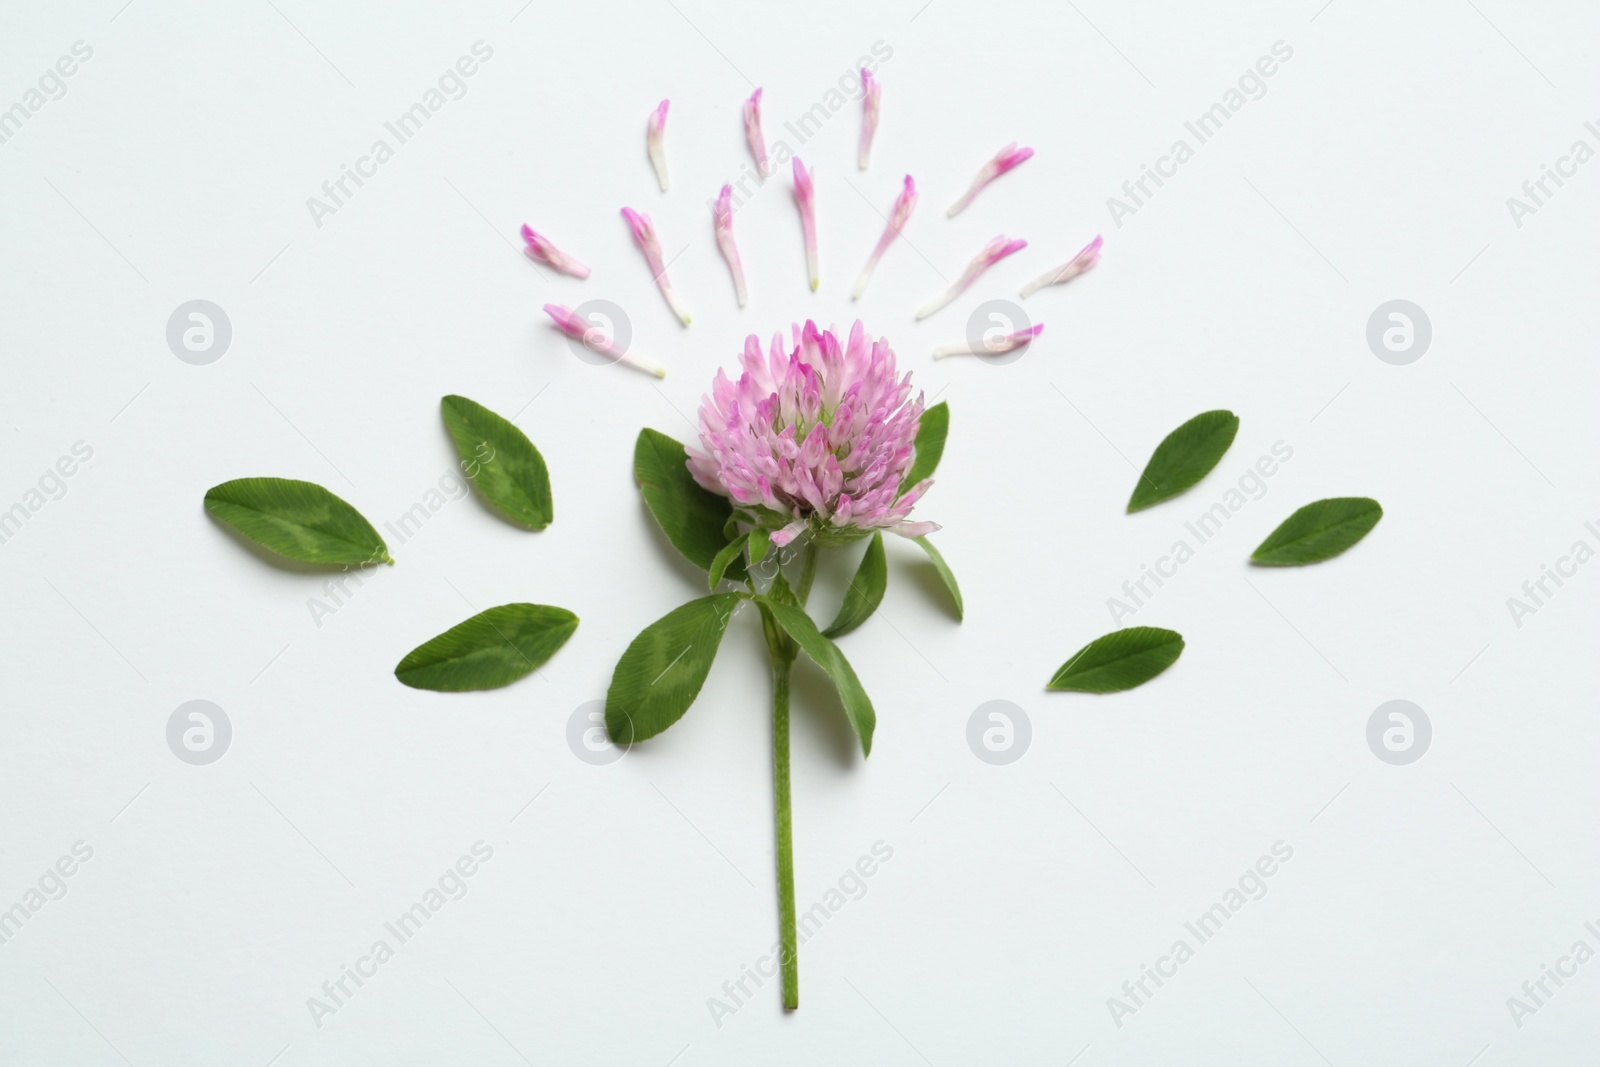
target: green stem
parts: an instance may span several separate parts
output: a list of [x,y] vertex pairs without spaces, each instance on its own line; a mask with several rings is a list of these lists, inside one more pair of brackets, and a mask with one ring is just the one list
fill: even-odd
[[803,551],[801,567],[801,573],[798,584],[795,589],[796,596],[800,606],[804,607],[807,603],[815,576],[818,553],[816,545],[812,543],[807,543]]
[[786,1010],[798,1008],[798,972],[790,778],[789,685],[790,660],[775,651],[772,660],[773,688],[773,742],[777,869],[778,876],[783,1003]]

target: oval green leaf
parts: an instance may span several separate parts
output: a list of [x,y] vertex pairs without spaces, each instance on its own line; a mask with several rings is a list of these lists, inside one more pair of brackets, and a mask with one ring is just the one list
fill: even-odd
[[1341,554],[1366,536],[1383,516],[1381,505],[1373,499],[1361,497],[1323,499],[1301,507],[1272,532],[1251,555],[1252,561],[1260,565],[1293,566],[1319,562]]
[[951,596],[957,621],[964,619],[964,605],[962,595],[955,577],[942,555],[926,536],[914,538],[917,544],[927,553],[938,575]]
[[708,587],[714,593],[730,566],[738,559],[739,560],[750,534],[740,534],[719,551],[708,572]]
[[1139,511],[1180,494],[1197,483],[1216,466],[1233,442],[1239,426],[1239,418],[1228,410],[1214,410],[1197,415],[1170,433],[1158,446],[1141,475],[1127,506],[1127,513]]
[[309,563],[350,565],[392,563],[383,539],[366,519],[348,503],[316,483],[269,477],[235,479],[210,488],[203,497],[206,510],[257,544],[284,557]]
[[941,402],[924,411],[913,446],[913,461],[901,483],[902,493],[933,474],[941,460],[948,432],[949,420],[948,404]]
[[[728,499],[701,488],[687,469],[687,454],[684,446],[666,435],[647,428],[641,431],[637,440],[634,459],[634,475],[646,503],[656,521],[671,542],[684,556],[701,569],[708,570],[732,536],[724,531],[732,512]],[[727,578],[742,581],[745,571],[742,562],[737,561],[728,567]]]
[[397,680],[413,688],[449,692],[499,688],[520,679],[542,665],[567,641],[578,625],[578,617],[563,608],[515,602],[491,608],[468,619],[410,651],[395,668]]
[[656,736],[681,718],[698,694],[708,674],[729,621],[742,599],[738,594],[726,593],[701,598],[680,606],[647,627],[631,643],[618,662],[606,697],[606,724],[613,743],[623,745]]
[[450,394],[441,399],[442,415],[460,457],[461,469],[489,504],[513,521],[531,530],[543,530],[553,520],[553,504],[547,468],[540,453],[522,431],[509,421],[472,400]]
[[1046,687],[1052,690],[1067,690],[1094,693],[1113,693],[1137,687],[1162,673],[1178,659],[1185,646],[1182,636],[1173,631],[1151,627],[1130,627],[1102,636],[1082,648],[1058,670]]
[[882,533],[875,532],[856,572],[851,580],[836,618],[823,633],[824,637],[835,638],[845,635],[862,625],[878,608],[886,591],[887,569]]
[[796,606],[768,600],[761,606],[777,623],[831,678],[841,699],[847,717],[861,744],[864,757],[869,755],[875,726],[875,712],[870,700],[850,664],[834,643],[821,633],[804,610]]

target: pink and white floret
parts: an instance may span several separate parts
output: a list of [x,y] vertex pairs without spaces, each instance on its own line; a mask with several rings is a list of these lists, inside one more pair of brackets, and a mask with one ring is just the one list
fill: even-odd
[[670,102],[664,99],[650,115],[647,124],[647,151],[657,176],[661,191],[669,191],[669,178],[664,143],[664,129]]
[[1041,288],[1051,285],[1062,284],[1071,280],[1093,268],[1099,261],[1103,238],[1098,235],[1070,261],[1044,274],[1024,285],[1020,291],[1020,296],[1025,299]]
[[966,208],[983,188],[998,177],[1006,173],[1034,155],[1033,148],[1018,148],[1016,142],[1012,142],[1000,150],[991,160],[984,164],[966,192],[959,200],[948,209],[947,216],[954,217]]
[[1028,246],[1025,240],[1011,240],[1001,235],[990,240],[970,262],[956,282],[943,293],[924,304],[917,312],[915,318],[920,320],[929,316],[946,306],[964,291],[991,266],[1010,255]]
[[667,266],[664,259],[661,245],[649,216],[625,207],[621,211],[631,230],[636,242],[645,256],[655,282],[671,309],[684,325],[690,325],[691,315],[681,302],[666,274]]
[[574,258],[562,252],[547,239],[525,223],[521,228],[521,234],[526,244],[525,253],[529,258],[580,279],[586,279],[590,274],[590,268]]
[[922,394],[912,397],[910,375],[898,376],[894,354],[885,339],[870,340],[858,320],[845,340],[808,322],[792,327],[789,344],[777,333],[765,353],[756,335],[747,338],[737,383],[720,369],[699,410],[700,448],[688,448],[688,469],[701,487],[731,499],[738,518],[769,531],[772,543],[783,546],[803,534],[818,546],[844,544],[883,529],[912,539],[938,530],[936,523],[910,521],[911,509],[932,484],[931,478],[903,488],[924,407]]

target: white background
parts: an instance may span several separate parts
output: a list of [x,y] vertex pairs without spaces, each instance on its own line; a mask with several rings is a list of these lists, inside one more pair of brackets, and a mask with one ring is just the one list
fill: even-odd
[[[0,952],[0,1061],[17,1064],[855,1063],[1564,1065],[1590,1061],[1600,1030],[1600,962],[1590,962],[1519,1028],[1505,1003],[1598,920],[1594,562],[1516,627],[1505,602],[1600,520],[1594,456],[1596,162],[1516,227],[1505,203],[1597,120],[1596,14],[1578,3],[1042,4],[948,0],[755,6],[712,2],[367,4],[110,2],[8,8],[0,38],[0,107],[11,106],[80,39],[94,55],[0,150],[4,509],[80,440],[94,455],[0,550],[7,698],[0,758],[0,908],[81,839],[95,854]],[[952,411],[951,443],[924,506],[966,594],[966,622],[951,619],[914,546],[890,539],[891,588],[878,616],[841,643],[878,706],[875,753],[861,761],[820,673],[801,668],[794,745],[797,894],[806,909],[880,839],[894,855],[801,951],[802,1009],[784,1016],[774,981],[718,1027],[707,1004],[775,941],[767,672],[756,627],[739,619],[696,706],[673,730],[604,768],[580,762],[564,740],[572,710],[603,695],[615,660],[639,628],[705,588],[651,525],[629,476],[641,426],[686,438],[697,397],[750,333],[859,316]],[[422,499],[455,460],[437,406],[451,392],[516,417],[550,463],[558,517],[542,534],[517,531],[472,498],[448,503],[320,628],[308,608],[324,577],[256,557],[202,512],[204,489],[235,476],[274,475],[324,483],[382,527]],[[1057,665],[1113,624],[1105,604],[1279,440],[1294,457],[1131,621],[1181,630],[1188,651],[1155,683],[1113,698],[1044,692]],[[401,654],[478,609],[514,600],[568,606],[583,625],[540,675],[488,694],[444,695],[404,689],[390,674]],[[769,142],[788,141],[816,171],[823,288],[809,292],[786,172],[736,216],[753,302],[737,310],[705,202],[748,166],[738,107],[764,85]],[[1012,366],[928,358],[978,304],[1067,258],[1097,232],[1107,239],[1097,271],[1026,302],[1045,334]],[[1301,503],[1359,493],[1385,505],[1378,529],[1345,557],[1310,569],[1251,570],[1248,551]],[[1136,469],[1173,426],[1213,406],[1241,415],[1239,439],[1216,472],[1180,500],[1124,516]],[[495,854],[454,900],[319,1029],[307,1002],[480,838]],[[1107,1003],[1280,839],[1294,858],[1136,1014],[1115,1025]],[[494,57],[320,228],[305,205],[481,39]],[[1280,40],[1294,56],[1121,227],[1106,205]],[[666,380],[578,362],[539,306],[615,300]],[[852,100],[803,146],[785,130],[881,40],[884,118],[871,171],[854,167],[860,105]],[[1372,709],[1395,697],[1416,701],[1434,724],[1431,750],[1409,767],[1381,763],[1364,740]],[[1364,339],[1371,311],[1397,297],[1426,309],[1434,342],[1411,366],[1380,363]],[[172,309],[200,297],[226,309],[234,340],[211,366],[180,363],[164,339]],[[225,757],[195,768],[167,749],[167,717],[188,699],[216,701],[234,725]],[[999,698],[1025,709],[1032,747],[1009,767],[980,762],[965,741],[972,710]],[[913,325],[910,312],[998,231],[1031,241],[942,314]],[[695,322],[675,323],[617,214],[625,204],[653,215]],[[907,171],[924,198],[860,305],[846,294]],[[942,215],[983,160],[1011,139],[1038,151],[954,221]],[[587,283],[536,271],[516,248],[525,220],[595,267]],[[644,118],[666,96],[673,191],[660,194],[644,154]],[[853,552],[822,574],[813,612],[831,615]]]

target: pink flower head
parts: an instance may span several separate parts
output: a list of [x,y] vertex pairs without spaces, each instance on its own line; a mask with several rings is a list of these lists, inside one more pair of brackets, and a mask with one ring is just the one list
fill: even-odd
[[1103,238],[1098,235],[1070,261],[1045,273],[1022,287],[1019,294],[1024,299],[1043,287],[1067,282],[1093,268],[1099,261]]
[[868,69],[862,68],[860,74],[863,91],[863,118],[858,155],[858,165],[861,170],[868,170],[872,145],[879,123],[881,106],[881,84],[876,81]]
[[660,243],[648,216],[625,207],[620,211],[628,224],[638,245],[644,253],[655,281],[670,307],[684,325],[691,323],[691,315],[681,303],[666,274],[666,267]]
[[902,230],[916,204],[918,196],[913,178],[909,174],[904,177],[903,188],[896,200],[886,227],[862,272],[852,292],[852,299],[859,299],[867,286],[881,258],[893,240]]
[[670,101],[664,99],[650,115],[647,124],[647,150],[657,176],[660,187],[663,192],[669,190],[669,179],[664,144],[664,128],[667,117]]
[[1014,168],[1034,155],[1033,148],[1018,148],[1014,141],[1005,147],[981,168],[968,190],[947,212],[948,217],[953,217],[965,209],[982,189],[996,178]]
[[525,253],[533,260],[544,263],[557,270],[581,279],[587,278],[591,272],[587,266],[557,249],[550,241],[535,231],[525,223],[521,228],[521,234],[526,244]]
[[725,184],[713,206],[715,237],[732,275],[739,307],[746,306],[748,297],[742,261],[734,241],[732,226],[733,214],[731,184]]
[[743,105],[743,115],[747,140],[757,165],[759,176],[764,180],[771,176],[772,169],[761,126],[761,104],[762,88],[757,88]]
[[1007,333],[991,332],[984,335],[980,343],[966,342],[936,347],[933,354],[935,359],[956,355],[999,356],[1012,351],[1029,343],[1042,332],[1044,325],[1040,323],[1027,328]]
[[795,198],[800,212],[810,285],[813,292],[819,288],[819,270],[815,215],[815,204],[813,176],[805,167],[799,157],[794,157],[792,165]]
[[778,333],[765,354],[756,335],[747,338],[737,383],[720,369],[699,410],[700,449],[688,449],[688,468],[701,487],[729,498],[742,519],[770,531],[773,544],[784,545],[806,531],[818,545],[841,544],[884,528],[906,537],[920,537],[939,528],[935,523],[907,521],[913,506],[932,483],[930,478],[902,490],[923,410],[922,396],[911,397],[910,373],[898,377],[895,356],[884,339],[870,340],[858,320],[845,341],[808,323],[792,327],[789,347]]
[[664,370],[641,359],[616,343],[609,324],[598,324],[590,322],[568,307],[558,304],[545,304],[544,309],[560,330],[568,336],[579,341],[588,349],[613,362],[622,362],[660,378],[665,376]]
[[964,291],[988,268],[1006,257],[1027,246],[1026,240],[1009,240],[1003,234],[990,240],[971,261],[958,280],[942,294],[925,304],[916,314],[917,319],[923,319],[944,307]]

